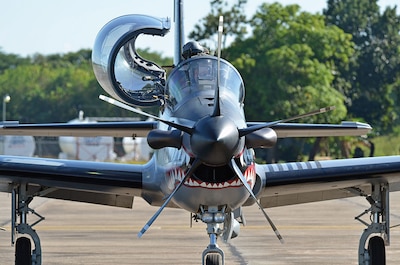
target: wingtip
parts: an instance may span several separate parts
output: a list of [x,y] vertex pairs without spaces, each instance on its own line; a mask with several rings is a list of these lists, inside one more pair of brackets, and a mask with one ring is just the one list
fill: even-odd
[[373,129],[371,125],[367,123],[351,121],[343,121],[342,120],[341,125],[351,127],[356,127],[358,129],[371,130]]

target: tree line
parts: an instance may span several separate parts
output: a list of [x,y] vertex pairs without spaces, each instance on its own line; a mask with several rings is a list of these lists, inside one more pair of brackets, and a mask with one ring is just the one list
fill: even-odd
[[[372,125],[376,134],[390,133],[399,124],[400,82],[400,18],[395,7],[385,7],[381,12],[377,0],[327,0],[327,8],[316,14],[302,11],[299,5],[282,5],[278,3],[265,3],[259,6],[255,14],[250,17],[243,16],[247,0],[238,0],[234,3],[222,0],[212,0],[209,14],[201,20],[189,34],[188,38],[199,41],[211,50],[215,49],[218,15],[224,15],[224,41],[222,55],[234,65],[242,75],[246,86],[245,111],[248,120],[267,121],[290,117],[322,107],[334,105],[336,109],[330,113],[311,117],[300,121],[305,122],[336,123],[346,120],[364,121]],[[64,122],[75,118],[82,109],[87,116],[114,116],[131,117],[133,114],[99,101],[97,96],[104,92],[95,79],[90,62],[91,50],[82,50],[67,54],[39,55],[24,57],[0,51],[0,96],[9,94],[12,100],[7,106],[7,119],[31,123],[54,122]],[[294,140],[296,145],[286,144],[288,154],[310,153],[314,150],[324,150],[323,142],[328,142],[337,150],[335,156],[350,156],[343,151],[346,140]],[[141,55],[162,65],[172,65],[172,59],[147,49],[140,51]],[[280,146],[281,156],[288,160],[299,159],[284,154],[285,146]],[[293,151],[293,146],[298,146],[299,152]]]
[[[0,97],[8,94],[12,100],[7,104],[6,113],[7,120],[17,120],[23,123],[35,123],[66,122],[78,117],[79,111],[84,111],[85,116],[96,117],[133,117],[132,113],[108,104],[98,99],[99,95],[105,93],[95,78],[91,63],[91,50],[84,49],[79,51],[65,54],[44,55],[36,54],[30,57],[24,58],[14,54],[6,54],[0,51],[0,93]],[[172,64],[172,58],[162,58],[160,54],[143,50],[142,51],[146,58],[170,65]]]
[[[189,36],[215,48],[216,30],[218,14],[223,14],[226,32],[226,37],[230,37],[232,42],[224,48],[222,54],[236,66],[244,78],[247,93],[245,104],[247,119],[252,120],[276,120],[292,116],[322,107],[334,105],[337,109],[331,113],[311,117],[301,121],[337,123],[343,120],[352,120],[366,122],[373,126],[375,136],[390,133],[399,125],[400,101],[400,17],[395,6],[380,9],[377,0],[327,0],[327,8],[316,14],[302,11],[299,5],[290,5],[284,6],[278,3],[265,3],[259,6],[255,14],[247,19],[242,16],[248,0],[238,0],[232,5],[222,0],[213,0],[210,14],[203,18]],[[309,159],[314,159],[315,153],[323,151],[330,156],[339,157],[348,157],[353,155],[349,149],[349,139],[343,138],[333,139],[293,139],[281,141],[277,149],[285,160],[298,160],[300,155],[309,154]]]

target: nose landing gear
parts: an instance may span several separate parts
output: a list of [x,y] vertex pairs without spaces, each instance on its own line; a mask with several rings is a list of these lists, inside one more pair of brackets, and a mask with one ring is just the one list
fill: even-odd
[[[224,254],[223,250],[218,247],[217,242],[217,233],[213,232],[208,232],[210,237],[210,243],[207,248],[203,251],[202,258],[202,264],[205,265],[223,265],[224,263]],[[217,227],[212,227],[208,226],[207,230],[211,229],[213,230]]]
[[223,265],[225,261],[223,249],[222,251],[217,244],[217,238],[223,234],[224,230],[220,228],[220,224],[224,223],[225,219],[225,208],[223,207],[220,211],[218,207],[210,206],[206,209],[202,208],[201,211],[200,217],[203,222],[207,224],[207,232],[210,239],[210,243],[207,247],[203,252],[202,257],[202,265]]

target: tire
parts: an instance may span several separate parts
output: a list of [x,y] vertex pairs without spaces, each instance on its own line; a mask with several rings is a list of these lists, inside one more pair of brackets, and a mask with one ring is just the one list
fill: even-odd
[[17,239],[15,247],[15,265],[31,265],[32,263],[31,250],[31,242],[29,238],[25,237],[21,237]]
[[379,236],[375,236],[371,238],[370,237],[368,244],[368,251],[370,258],[370,265],[384,265],[386,264],[386,260],[385,245],[383,238]]
[[205,264],[208,265],[223,265],[222,263],[222,259],[221,255],[217,254],[210,254],[206,256],[206,260]]

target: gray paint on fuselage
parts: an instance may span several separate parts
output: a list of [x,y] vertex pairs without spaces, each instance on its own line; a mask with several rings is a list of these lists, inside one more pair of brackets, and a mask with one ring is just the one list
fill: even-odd
[[[243,185],[239,186],[223,186],[226,181],[214,184],[222,186],[220,188],[194,187],[183,185],[180,189],[174,196],[172,200],[174,203],[187,210],[193,212],[197,212],[200,205],[206,205],[219,206],[225,205],[230,209],[235,209],[239,207],[248,199],[249,195]],[[212,115],[214,107],[215,89],[206,90],[191,86],[191,91],[177,102],[169,102],[168,96],[161,114],[162,119],[193,127],[196,122],[205,117]],[[162,193],[167,196],[172,192],[177,182],[171,179],[169,171],[176,169],[184,172],[189,167],[190,157],[190,136],[184,132],[183,139],[185,148],[178,149],[169,147],[156,150],[153,158],[155,162],[156,170],[161,178],[156,181],[159,188]],[[220,89],[220,98],[221,114],[230,119],[236,124],[237,128],[243,128],[247,126],[244,115],[243,105],[229,89]],[[167,130],[172,128],[160,122],[159,129]],[[222,178],[226,180],[226,175]],[[234,175],[232,171],[232,179]]]

